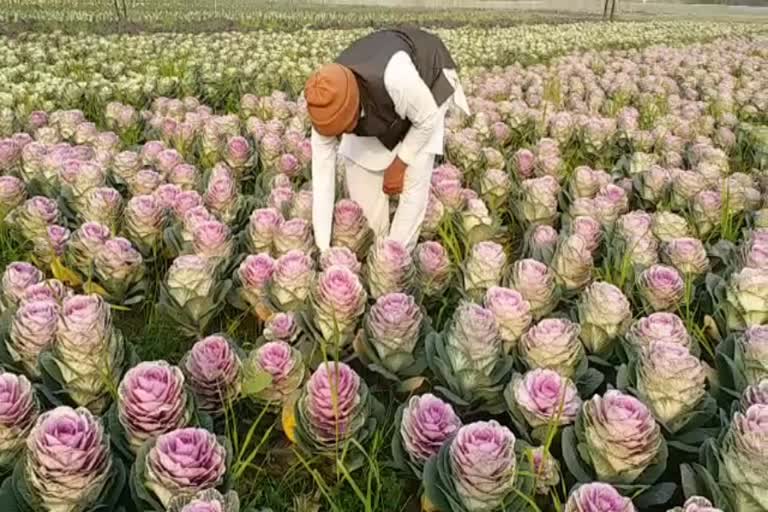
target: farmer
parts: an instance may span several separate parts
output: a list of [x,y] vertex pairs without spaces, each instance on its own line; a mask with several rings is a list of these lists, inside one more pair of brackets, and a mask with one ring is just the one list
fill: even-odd
[[[453,103],[468,114],[469,109],[459,82],[454,61],[442,41],[437,37],[413,26],[375,32],[355,42],[338,57],[335,63],[324,65],[307,80],[304,93],[313,127],[311,138],[312,154],[313,222],[316,242],[321,251],[329,247],[335,198],[335,170],[338,150],[343,157],[349,196],[361,206],[376,237],[393,238],[411,249],[415,246],[426,211],[435,156],[443,153],[444,121],[449,104]],[[399,204],[390,226],[389,196],[399,195]]]

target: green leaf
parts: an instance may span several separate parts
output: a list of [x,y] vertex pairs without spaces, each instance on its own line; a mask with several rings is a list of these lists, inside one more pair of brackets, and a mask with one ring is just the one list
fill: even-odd
[[741,370],[734,358],[736,350],[734,336],[728,336],[716,346],[716,365],[718,369],[719,386],[719,390],[728,393],[734,398],[739,398],[742,388],[736,383],[743,381],[743,375]]
[[654,483],[659,479],[666,469],[668,457],[668,449],[666,441],[662,439],[661,446],[656,458],[656,462],[644,470],[635,482],[638,484],[642,484],[649,485]]
[[716,243],[709,246],[708,251],[710,255],[719,259],[723,262],[727,263],[735,260],[736,248],[734,244],[730,241],[721,239]]
[[181,251],[181,244],[178,225],[167,227],[163,232],[163,244],[167,250],[169,259],[174,259]]
[[227,295],[226,300],[228,304],[241,311],[248,311],[249,307],[242,299],[237,289],[231,289]]
[[383,366],[376,364],[368,364],[368,369],[382,376],[388,380],[395,381],[399,381],[398,377]]
[[2,485],[0,488],[0,509],[4,512],[17,512],[18,508],[14,495],[12,478],[6,478]]
[[423,479],[424,491],[428,500],[437,508],[442,511],[449,511],[453,510],[450,505],[450,503],[444,493],[442,483],[438,469],[437,459],[439,458],[440,454],[430,457],[425,466]]
[[164,507],[156,498],[156,497],[147,490],[144,484],[144,479],[146,460],[147,455],[154,444],[154,441],[147,441],[138,452],[135,463],[132,467],[129,482],[130,493],[136,507],[140,511],[156,511],[160,512],[164,511]]
[[91,281],[87,282],[83,283],[82,288],[85,293],[90,294],[95,294],[101,297],[107,297],[109,294],[103,287],[96,283]]
[[93,509],[94,512],[99,511],[112,511],[117,505],[125,489],[127,478],[127,472],[123,462],[119,459],[114,459],[113,464],[112,473],[105,488],[100,497],[98,503]]
[[513,414],[515,414],[517,407],[516,400],[514,396],[514,391],[512,385],[507,385],[504,389],[503,393],[503,397],[507,407],[509,411]]
[[580,396],[585,399],[593,396],[596,391],[604,381],[605,377],[600,371],[594,368],[588,368],[577,380],[576,384]]
[[692,465],[686,464],[681,464],[680,468],[681,482],[683,494],[687,498],[693,496],[704,496],[703,492],[698,480],[697,474]]
[[711,427],[709,428],[701,428],[689,431],[679,434],[674,437],[674,440],[683,443],[696,446],[696,453],[698,453],[702,443],[711,438],[717,437],[720,429],[719,427]]
[[614,365],[609,361],[595,354],[588,355],[588,361],[595,364],[595,365],[607,368],[613,368]]
[[196,409],[195,416],[193,420],[194,425],[212,432],[214,431],[214,421],[213,417],[209,414]]
[[699,445],[693,444],[687,444],[681,441],[672,440],[667,443],[669,447],[674,449],[678,451],[681,451],[686,453],[697,454],[699,450]]
[[[232,468],[232,461],[234,456],[232,444],[228,438],[224,436],[217,435],[216,437],[218,441],[225,449],[226,456],[225,465],[226,468]],[[233,483],[233,476],[231,471],[226,471],[224,477],[224,482],[218,489],[225,492],[231,490]]]
[[139,295],[135,295],[123,301],[123,305],[129,306],[138,304],[144,301],[145,297],[144,295],[140,294]]
[[13,357],[8,349],[8,344],[7,346],[8,338],[7,333],[0,333],[0,367],[17,374],[24,374],[26,373],[22,367],[13,360]]
[[51,271],[54,277],[63,283],[75,289],[83,283],[78,273],[68,268],[61,262],[60,258],[54,258],[51,264]]
[[412,393],[419,389],[427,381],[426,377],[418,376],[401,381],[397,387],[397,391],[401,393]]
[[677,488],[676,484],[669,482],[657,484],[644,491],[635,497],[633,500],[638,510],[648,510],[649,508],[666,504],[673,496]]
[[416,348],[418,349],[414,354],[413,362],[408,366],[401,369],[400,372],[402,378],[409,378],[423,375],[428,367],[425,355],[423,349]]
[[570,473],[575,477],[578,482],[587,483],[595,480],[591,474],[591,471],[585,466],[578,452],[578,442],[574,427],[570,426],[563,430],[561,438],[561,446],[563,458]]
[[437,351],[436,344],[439,341],[435,339],[440,335],[436,332],[431,330],[426,336],[424,340],[425,353],[427,364],[431,369],[433,366],[433,361],[437,356]]
[[459,406],[469,406],[470,403],[457,395],[450,390],[442,386],[435,386],[435,391],[443,395],[446,399]]
[[587,461],[591,462],[591,458],[586,443],[580,442],[575,446],[581,460],[587,462]]
[[711,273],[707,273],[705,280],[705,286],[714,304],[722,303],[725,299],[725,291],[727,286],[725,280],[717,274]]
[[134,459],[134,455],[126,439],[124,430],[118,418],[117,404],[114,402],[107,412],[104,417],[104,422],[111,439],[112,443],[117,449],[118,454],[125,460],[132,464]]
[[17,509],[21,512],[34,512],[41,508],[39,501],[32,493],[26,480],[24,468],[24,459],[22,456],[18,461],[14,469],[12,476],[8,478],[11,482]]
[[448,510],[458,512],[466,512],[466,509],[456,494],[449,452],[451,443],[445,442],[441,448],[436,457],[438,464],[438,469],[440,477],[440,489],[448,503],[448,508],[443,510]]
[[727,512],[731,509],[729,503],[715,479],[706,468],[698,464],[683,464],[680,468],[683,493],[686,498],[694,496],[702,496],[708,499],[717,507]]
[[432,338],[433,344],[432,346],[435,352],[437,361],[441,361],[444,362],[450,360],[450,357],[446,348],[445,343],[444,335],[435,333],[435,334]]
[[728,372],[726,376],[730,377],[729,381],[722,380],[723,388],[727,388],[728,384],[731,384],[731,389],[737,393],[741,393],[746,386],[746,380],[744,377],[742,370],[733,359],[723,354],[718,354],[718,362],[721,369],[725,368]]
[[247,396],[254,396],[271,386],[273,379],[270,373],[262,371],[248,371],[244,377],[242,385],[242,391]]
[[352,347],[355,353],[362,362],[366,364],[370,364],[369,355],[373,353],[368,343],[366,334],[364,329],[360,329],[358,333],[352,339]]
[[534,433],[529,433],[529,427],[522,415],[517,407],[512,409],[508,409],[509,420],[513,429],[518,437],[522,437],[528,439],[526,440],[531,441],[531,437]]
[[696,429],[708,423],[716,414],[718,409],[716,400],[711,395],[707,394],[698,406],[697,409],[690,414],[688,420],[685,424],[684,429],[687,431]]
[[505,356],[495,364],[490,376],[490,379],[493,384],[498,384],[502,381],[507,382],[508,380],[508,376],[512,370],[514,363],[514,358],[510,356]]
[[65,388],[65,384],[58,365],[51,351],[44,351],[38,357],[38,369],[40,370],[42,385],[38,388],[43,398],[47,400],[55,407],[63,405],[72,406],[77,406],[70,398]]
[[551,425],[543,425],[532,429],[530,437],[540,443],[544,444],[548,438],[550,433]]
[[624,391],[630,386],[629,372],[627,364],[622,364],[617,368],[616,379],[616,385],[617,389]]
[[720,460],[719,457],[719,451],[716,443],[714,439],[709,439],[701,445],[699,452],[699,461],[707,470],[709,472],[714,475],[718,474]]
[[589,366],[589,360],[585,354],[579,361],[575,370],[574,380],[576,381],[588,370]]
[[407,469],[404,450],[402,446],[402,441],[400,433],[400,425],[402,421],[402,416],[406,406],[406,404],[401,404],[398,408],[396,412],[393,424],[394,425],[391,446],[392,456],[396,467],[403,469]]

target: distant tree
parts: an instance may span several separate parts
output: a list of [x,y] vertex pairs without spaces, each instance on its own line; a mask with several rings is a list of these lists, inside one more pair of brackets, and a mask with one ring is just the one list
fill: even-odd
[[[603,20],[608,19],[613,22],[615,13],[617,0],[605,0],[603,14]],[[609,13],[609,3],[610,5],[610,16]]]
[[116,16],[118,20],[127,19],[127,7],[126,0],[113,0],[113,4]]

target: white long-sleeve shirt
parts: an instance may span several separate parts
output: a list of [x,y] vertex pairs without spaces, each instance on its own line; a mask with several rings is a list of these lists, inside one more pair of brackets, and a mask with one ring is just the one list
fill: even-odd
[[325,250],[330,244],[335,193],[335,176],[337,152],[364,168],[374,171],[384,171],[397,155],[405,164],[410,164],[418,153],[427,152],[437,155],[442,154],[445,128],[444,123],[445,113],[450,102],[469,115],[469,108],[455,70],[446,68],[443,72],[454,89],[454,95],[443,105],[438,107],[429,88],[420,76],[409,55],[402,51],[394,54],[385,68],[384,77],[385,87],[393,102],[396,113],[402,118],[410,120],[412,125],[401,143],[389,151],[376,137],[363,137],[352,134],[343,134],[340,145],[337,137],[322,136],[313,129],[311,135],[312,157],[313,225],[316,244],[320,250]]

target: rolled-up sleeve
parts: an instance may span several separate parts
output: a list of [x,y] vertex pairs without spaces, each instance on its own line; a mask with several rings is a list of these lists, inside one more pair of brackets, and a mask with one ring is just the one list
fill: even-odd
[[410,57],[404,52],[398,52],[390,60],[385,70],[384,77],[385,86],[393,102],[398,115],[409,120],[412,125],[402,142],[398,151],[398,157],[409,166],[431,138],[440,118],[439,109],[430,90],[420,76]]
[[330,246],[333,213],[335,198],[335,173],[338,139],[321,135],[313,129],[311,135],[312,159],[312,191],[313,205],[312,214],[315,243],[322,252]]

